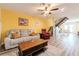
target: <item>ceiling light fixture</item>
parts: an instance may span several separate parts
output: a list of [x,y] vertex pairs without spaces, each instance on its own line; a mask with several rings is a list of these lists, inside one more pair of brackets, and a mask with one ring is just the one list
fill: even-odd
[[59,10],[59,8],[54,8],[55,5],[58,5],[56,4],[50,4],[46,3],[48,4],[44,3],[42,3],[41,2],[40,7],[42,7],[36,10],[41,11],[41,15],[47,14],[45,15],[50,14],[52,14],[52,10],[53,11]]

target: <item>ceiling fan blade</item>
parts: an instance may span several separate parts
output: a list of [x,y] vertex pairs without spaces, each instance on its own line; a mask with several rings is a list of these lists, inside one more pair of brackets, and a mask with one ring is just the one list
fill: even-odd
[[47,7],[45,7],[46,12],[47,11]]
[[42,12],[41,15],[42,15],[46,12]]
[[51,9],[50,11],[59,10],[59,8],[53,8],[55,9]]
[[50,11],[49,14],[52,14]]
[[39,4],[42,6],[43,6],[46,4],[44,3]]
[[49,8],[51,5],[52,4],[48,4]]
[[39,9],[37,10],[39,11],[43,11],[45,10]]

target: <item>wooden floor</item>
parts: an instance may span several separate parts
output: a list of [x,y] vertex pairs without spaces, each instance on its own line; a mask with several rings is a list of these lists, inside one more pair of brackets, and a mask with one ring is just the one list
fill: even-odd
[[[61,53],[59,53],[59,54],[64,56],[65,55],[65,56],[78,56],[79,55],[79,37],[77,33],[61,33],[57,35],[55,40],[51,41],[51,44],[49,43],[51,45],[60,49],[58,50],[57,53],[58,51],[61,51]],[[61,50],[62,50],[62,51]],[[52,52],[52,51],[51,51]]]
[[[55,40],[54,38],[53,40],[53,38],[52,36],[50,40],[49,40],[47,48],[48,48],[46,51],[42,52],[35,56],[79,56],[79,35],[78,37],[77,33],[61,33],[57,35]],[[7,53],[0,54],[2,56],[18,56],[18,49],[16,48],[14,49],[13,49],[9,51],[5,52]]]
[[[51,40],[49,41],[48,50],[47,51],[45,51],[45,53],[42,54],[42,55],[46,55],[47,54],[48,56],[79,56],[79,37],[77,33],[60,33],[56,36],[56,39],[51,38]],[[41,54],[40,55],[41,55]]]

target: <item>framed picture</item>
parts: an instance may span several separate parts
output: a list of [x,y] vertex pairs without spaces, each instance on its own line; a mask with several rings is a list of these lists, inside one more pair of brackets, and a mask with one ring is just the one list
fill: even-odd
[[28,19],[23,18],[19,18],[18,22],[20,26],[27,26],[28,24]]

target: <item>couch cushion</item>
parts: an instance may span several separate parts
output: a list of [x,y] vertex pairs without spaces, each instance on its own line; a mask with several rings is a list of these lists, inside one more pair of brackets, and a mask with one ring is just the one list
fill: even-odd
[[23,37],[19,38],[15,39],[17,40],[11,39],[11,45],[15,45],[21,43],[21,42],[30,41],[31,39],[31,37]]
[[20,31],[21,37],[25,37],[28,36],[28,31],[25,29],[20,29]]
[[20,43],[23,42],[23,38],[17,38],[16,40],[12,39],[11,40],[11,45],[15,45]]
[[29,36],[33,31],[34,33],[34,30],[32,29],[27,29],[28,33]]
[[34,31],[31,29],[20,29],[21,36],[24,37],[29,36],[29,34],[30,34]]
[[17,32],[13,32],[12,35],[12,39],[21,38],[21,35]]
[[7,33],[7,37],[11,36],[9,37],[12,38],[12,33],[14,32],[18,32],[18,34],[20,34],[20,30],[18,29],[11,29],[13,30],[9,30]]

